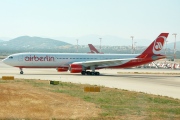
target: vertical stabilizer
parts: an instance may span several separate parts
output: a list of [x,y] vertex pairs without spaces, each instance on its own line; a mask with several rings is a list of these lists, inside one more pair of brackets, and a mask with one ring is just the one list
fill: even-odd
[[142,54],[147,54],[156,55],[160,55],[162,53],[163,47],[167,38],[169,33],[161,33],[151,44]]
[[89,47],[91,51],[90,53],[100,53],[92,44],[88,44]]

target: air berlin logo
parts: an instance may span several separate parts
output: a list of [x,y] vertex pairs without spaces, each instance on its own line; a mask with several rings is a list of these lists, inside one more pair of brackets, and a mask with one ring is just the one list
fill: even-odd
[[162,49],[163,45],[162,46],[161,42],[156,42],[155,46],[154,47],[155,50],[158,51]]
[[161,37],[158,37],[154,43],[153,49],[153,53],[156,54],[160,54],[162,50],[164,43],[166,39],[167,38],[163,36],[159,36]]
[[24,61],[54,61],[54,57],[48,56],[49,55],[39,57],[35,55],[30,56],[32,55],[28,56],[27,55],[24,59],[26,60]]

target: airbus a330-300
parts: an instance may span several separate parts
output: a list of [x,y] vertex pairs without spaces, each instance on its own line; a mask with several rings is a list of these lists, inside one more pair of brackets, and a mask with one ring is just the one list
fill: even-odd
[[69,71],[72,73],[80,73],[83,75],[99,75],[100,73],[96,71],[96,69],[109,68],[127,68],[141,65],[149,63],[154,61],[160,59],[166,58],[166,56],[162,54],[163,47],[167,38],[169,33],[161,33],[150,45],[145,51],[140,54],[97,54],[77,53],[23,53],[13,54],[4,59],[3,62],[8,65],[15,67],[18,67],[20,70],[20,74],[23,74],[23,68],[56,68],[58,72],[64,72]]

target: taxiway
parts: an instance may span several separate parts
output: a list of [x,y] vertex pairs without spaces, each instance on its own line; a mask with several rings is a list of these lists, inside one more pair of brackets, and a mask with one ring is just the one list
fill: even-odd
[[[13,76],[16,78],[34,79],[49,80],[55,80],[59,81],[76,83],[87,84],[104,86],[113,88],[124,89],[128,90],[141,92],[158,95],[167,96],[180,99],[180,70],[164,69],[146,69],[142,68],[136,69],[103,69],[98,71],[102,74],[99,76],[86,76],[88,75],[83,76],[80,74],[72,74],[68,72],[62,72],[60,73],[55,70],[57,69],[23,69],[24,73],[23,75],[19,74],[19,68],[17,68],[6,65],[0,61],[0,77],[5,76]],[[139,74],[142,73],[144,74]]]

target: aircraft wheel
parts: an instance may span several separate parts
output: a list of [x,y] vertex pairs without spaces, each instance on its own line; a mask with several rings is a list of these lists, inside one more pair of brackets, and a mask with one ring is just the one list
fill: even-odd
[[23,74],[23,71],[20,71],[20,74]]
[[89,75],[90,75],[90,71],[87,71],[86,74]]
[[81,73],[82,75],[86,75],[84,74],[87,72],[83,71]]
[[95,72],[95,75],[100,75],[100,73],[99,72]]
[[90,72],[91,75],[95,75],[95,72]]

